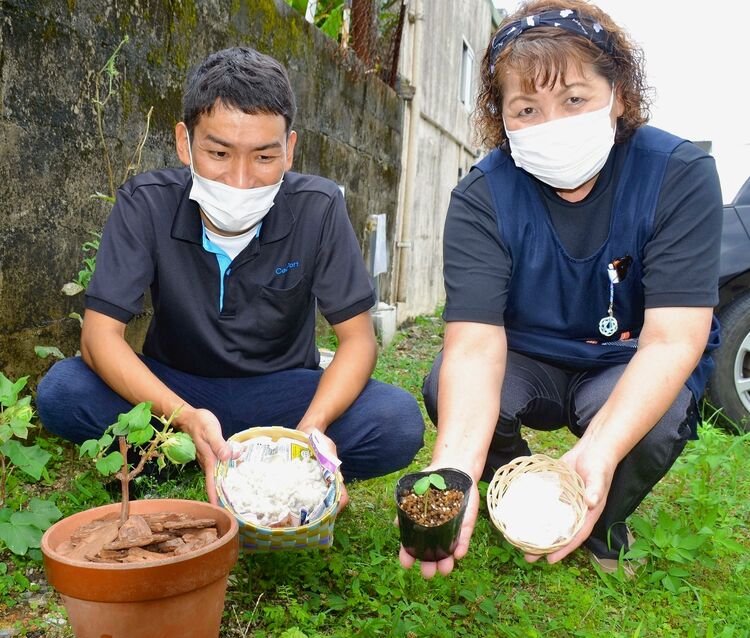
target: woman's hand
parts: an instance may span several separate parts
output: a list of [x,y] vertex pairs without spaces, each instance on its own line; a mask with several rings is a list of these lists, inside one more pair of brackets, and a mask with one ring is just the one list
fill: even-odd
[[[547,562],[552,563],[558,562],[576,549],[589,537],[605,506],[617,462],[610,458],[594,445],[593,446],[585,436],[571,449],[562,458],[570,467],[580,475],[584,482],[585,488],[585,500],[588,507],[583,526],[568,544],[547,556]],[[525,554],[525,561],[534,562],[539,559],[541,555]]]
[[[420,567],[423,578],[430,579],[438,572],[446,577],[453,569],[456,561],[464,557],[468,551],[470,541],[475,525],[478,513],[479,503],[479,495],[476,482],[472,481],[468,502],[461,528],[457,545],[452,555],[439,561],[421,561]],[[417,560],[413,557],[401,546],[399,554],[400,564],[406,569],[411,568]],[[426,471],[437,469],[434,467],[427,467]]]

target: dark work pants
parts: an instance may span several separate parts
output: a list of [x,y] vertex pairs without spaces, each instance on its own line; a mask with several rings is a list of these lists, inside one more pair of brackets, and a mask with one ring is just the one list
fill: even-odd
[[[521,425],[540,430],[552,430],[567,426],[577,437],[581,437],[592,419],[608,398],[624,370],[625,364],[584,372],[574,372],[551,365],[514,352],[509,352],[501,395],[500,417],[491,444],[482,478],[490,481],[496,469],[518,456],[530,454],[529,447],[521,435]],[[656,484],[668,471],[685,446],[697,417],[696,403],[689,389],[684,386],[674,403],[653,428],[620,463],[616,469],[603,513],[585,544],[598,556],[616,558],[621,547],[628,547],[625,521]],[[436,360],[430,373],[425,379],[423,390],[426,408],[432,421],[437,424],[438,375],[442,360],[442,352]]]
[[[146,357],[141,358],[155,375],[179,396],[194,407],[208,409],[219,418],[225,438],[253,426],[271,426],[296,427],[308,407],[317,388],[322,370],[295,369],[261,376],[238,378],[207,378],[181,372]],[[371,379],[351,407],[328,427],[326,433],[336,444],[345,480],[371,478],[401,469],[409,464],[423,443],[424,422],[416,400],[407,391]],[[37,408],[41,421],[47,430],[76,443],[101,436],[106,427],[115,422],[118,414],[128,411],[132,406],[107,386],[78,356],[56,363],[38,385]]]

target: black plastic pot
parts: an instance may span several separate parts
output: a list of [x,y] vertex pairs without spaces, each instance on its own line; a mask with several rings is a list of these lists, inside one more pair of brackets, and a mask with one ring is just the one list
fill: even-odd
[[[412,556],[418,559],[428,561],[438,561],[451,555],[455,549],[466,508],[471,487],[473,482],[470,476],[462,471],[451,468],[442,468],[432,471],[418,472],[407,474],[400,478],[395,488],[395,497],[397,508],[401,542],[406,551]],[[400,500],[411,491],[415,482],[421,478],[433,473],[441,475],[445,480],[447,488],[461,491],[463,495],[463,501],[460,509],[454,518],[438,526],[426,527],[413,521],[399,506]]]

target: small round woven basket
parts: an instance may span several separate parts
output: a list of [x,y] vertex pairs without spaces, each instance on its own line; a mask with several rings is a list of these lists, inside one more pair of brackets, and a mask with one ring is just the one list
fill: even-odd
[[[582,478],[563,461],[541,454],[518,457],[497,470],[487,490],[487,506],[492,522],[509,542],[526,553],[537,554],[549,554],[567,545],[582,527],[587,508],[585,501],[585,488]],[[553,471],[560,476],[561,493],[560,500],[572,506],[575,513],[575,523],[570,534],[550,546],[540,546],[528,543],[508,535],[505,524],[495,516],[496,509],[513,480],[524,474],[547,472]],[[528,507],[535,507],[532,502]]]
[[[343,479],[340,471],[336,473],[334,484],[334,498],[320,517],[303,525],[292,527],[266,527],[258,525],[246,519],[235,511],[224,494],[223,482],[232,461],[218,463],[215,472],[216,488],[220,503],[235,516],[239,524],[240,544],[245,552],[263,552],[268,551],[322,549],[330,547],[333,542],[333,533],[335,520],[343,488]],[[255,427],[238,433],[229,438],[229,441],[241,443],[255,437],[268,437],[275,441],[282,437],[294,439],[309,450],[314,455],[308,436],[296,430],[277,426],[270,427]]]

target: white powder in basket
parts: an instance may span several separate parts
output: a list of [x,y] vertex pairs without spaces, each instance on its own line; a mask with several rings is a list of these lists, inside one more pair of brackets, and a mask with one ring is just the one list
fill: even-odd
[[562,493],[559,475],[553,472],[524,473],[511,482],[495,510],[495,517],[504,523],[507,535],[515,540],[542,548],[549,547],[570,535],[575,524],[575,511],[571,505],[560,500]]
[[283,526],[299,524],[299,517],[303,511],[308,513],[315,509],[325,497],[328,489],[323,469],[316,460],[308,458],[295,458],[290,460],[273,457],[269,460],[257,462],[242,462],[229,469],[223,481],[224,492],[230,496],[232,504],[236,512],[249,521],[262,526]]

